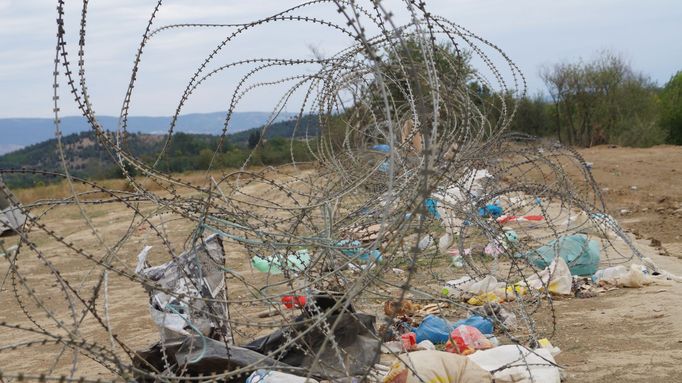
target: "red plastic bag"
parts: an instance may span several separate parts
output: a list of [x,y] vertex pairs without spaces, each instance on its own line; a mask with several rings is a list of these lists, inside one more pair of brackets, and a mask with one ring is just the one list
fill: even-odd
[[466,325],[461,325],[451,332],[450,337],[445,346],[445,350],[449,352],[464,355],[468,355],[473,353],[477,350],[489,349],[494,347],[492,343],[475,327]]
[[404,349],[409,351],[414,349],[416,345],[416,335],[413,331],[408,333],[404,334],[401,335],[401,339],[403,344]]
[[306,305],[306,300],[305,296],[293,296],[289,295],[287,296],[283,296],[281,299],[282,304],[288,309],[291,309],[295,307],[300,308],[301,308]]

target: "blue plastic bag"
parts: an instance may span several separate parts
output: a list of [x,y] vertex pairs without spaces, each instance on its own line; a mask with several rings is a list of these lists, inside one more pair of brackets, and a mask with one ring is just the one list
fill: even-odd
[[[373,150],[385,153],[389,153],[391,150],[390,146],[385,144],[378,144],[370,147],[370,150]],[[380,164],[378,169],[379,171],[384,173],[388,173],[389,169],[389,164],[387,160],[385,160]]]
[[416,340],[418,343],[424,340],[428,340],[435,344],[442,344],[447,342],[452,331],[460,325],[468,325],[476,328],[484,334],[489,334],[493,332],[493,323],[488,319],[478,316],[474,316],[458,321],[453,324],[440,317],[432,315],[427,315],[418,327],[412,330],[416,335]]
[[493,327],[493,322],[489,319],[476,315],[468,317],[470,318],[460,320],[454,323],[453,325],[455,328],[461,325],[466,325],[471,326],[476,328],[484,334],[492,334],[494,326]]
[[390,146],[386,144],[376,144],[378,145],[374,145],[369,149],[387,153],[389,153],[391,150]]
[[424,204],[426,208],[428,213],[434,217],[435,219],[440,220],[441,218],[439,213],[437,210],[437,201],[431,198],[428,198],[424,200]]
[[427,315],[418,327],[413,330],[416,335],[416,339],[417,343],[426,340],[428,340],[435,344],[439,344],[446,343],[449,338],[449,334],[454,330],[454,326],[444,319],[433,315]]
[[483,208],[479,208],[479,215],[482,217],[488,217],[497,218],[504,214],[503,208],[499,206],[492,204],[488,204],[490,205],[487,205]]

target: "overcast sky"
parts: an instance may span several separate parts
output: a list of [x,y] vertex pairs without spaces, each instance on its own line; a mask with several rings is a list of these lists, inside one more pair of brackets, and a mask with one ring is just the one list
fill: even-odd
[[[662,85],[677,71],[682,69],[682,0],[435,0],[427,2],[430,11],[456,22],[499,46],[521,69],[527,78],[530,95],[545,89],[538,75],[540,68],[561,61],[593,58],[599,50],[609,50],[623,55],[635,69],[645,73]],[[55,40],[56,0],[0,0],[0,117],[51,117],[52,68]],[[95,111],[99,114],[117,115],[126,89],[136,49],[155,0],[90,0],[86,56],[88,85]],[[163,33],[154,38],[145,52],[131,111],[133,115],[171,115],[194,70],[229,30],[207,30],[185,30]],[[337,33],[290,23],[263,27],[233,45],[219,56],[212,67],[246,57],[312,57],[311,45],[328,56],[349,45],[351,41]],[[282,0],[209,0],[176,1],[165,1],[155,26],[174,23],[239,23],[267,16],[299,2]],[[183,112],[209,112],[226,110],[232,87],[239,76],[226,74],[200,89]],[[279,96],[265,92],[244,99],[238,108],[242,111],[270,111]],[[67,20],[71,60],[76,61],[75,47],[80,9],[78,1],[68,1]],[[301,13],[341,21],[334,10],[318,7]],[[77,114],[71,98],[63,97],[61,106],[63,115]],[[405,17],[405,13],[397,11],[397,18]]]

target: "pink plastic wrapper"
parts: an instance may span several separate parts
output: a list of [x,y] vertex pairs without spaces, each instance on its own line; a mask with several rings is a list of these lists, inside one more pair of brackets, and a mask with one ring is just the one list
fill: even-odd
[[445,346],[445,351],[463,355],[468,355],[473,353],[477,350],[489,349],[494,347],[492,343],[475,327],[466,325],[461,325],[451,332],[450,337]]

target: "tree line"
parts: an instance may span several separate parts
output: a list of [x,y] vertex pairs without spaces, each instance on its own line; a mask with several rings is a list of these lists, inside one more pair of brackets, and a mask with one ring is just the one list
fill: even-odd
[[644,147],[665,143],[678,145],[682,144],[682,71],[677,73],[661,88],[646,75],[636,71],[619,55],[605,52],[592,61],[564,62],[545,68],[541,72],[541,77],[547,87],[548,95],[540,93],[531,97],[526,96],[518,99],[518,108],[510,129],[535,135],[556,138],[566,144],[583,147],[605,144]]
[[[314,159],[305,138],[295,136],[290,138],[278,136],[260,139],[260,133],[256,133],[258,137],[258,144],[248,145],[242,136],[249,137],[259,130],[253,130],[244,135],[237,136],[235,142],[229,136],[221,140],[219,136],[201,134],[175,133],[160,160],[157,160],[165,141],[165,136],[134,133],[128,135],[123,146],[126,151],[148,165],[156,164],[156,168],[165,172],[182,172],[198,170],[229,168],[241,168],[247,161],[249,165],[266,166],[290,163],[294,160],[298,162],[305,162]],[[88,131],[65,136],[62,140],[65,159],[71,175],[92,180],[119,178],[124,178],[123,171],[97,139],[94,132]],[[0,156],[0,169],[31,169],[59,173],[63,172],[56,139],[52,139]],[[18,188],[39,186],[61,181],[61,177],[38,174],[5,174],[2,179],[9,187]],[[283,127],[289,129],[290,122],[273,124],[274,134]],[[135,167],[126,164],[127,174],[136,175]]]
[[[439,116],[439,133],[450,134],[450,128],[457,126],[456,121],[469,111],[452,109],[461,103],[456,97],[465,92],[491,124],[500,123],[501,111],[514,103],[517,107],[508,126],[509,130],[541,137],[554,138],[567,145],[583,147],[606,144],[639,147],[667,144],[682,145],[682,71],[676,73],[661,87],[645,74],[636,70],[620,55],[605,51],[592,60],[571,62],[562,62],[543,68],[539,73],[547,89],[532,95],[504,94],[489,89],[481,80],[470,61],[472,55],[448,43],[436,43],[433,47],[432,61],[439,78],[440,94],[439,102],[448,105],[448,110],[456,112]],[[435,110],[430,93],[430,84],[424,76],[428,68],[417,42],[409,39],[405,43],[383,54],[384,60],[380,63],[383,76],[382,83],[372,82],[365,88],[365,94],[369,95],[369,106],[359,103],[348,108],[342,115],[345,125],[334,124],[332,120],[320,127],[322,142],[330,142],[332,146],[342,146],[344,141],[353,140],[344,127],[354,126],[353,134],[366,138],[371,134],[363,131],[363,127],[381,122],[372,120],[383,107],[383,94],[387,94],[388,101],[396,115],[409,115],[411,111],[406,95],[409,90],[422,89],[421,94],[414,94],[413,105],[423,121],[429,121],[431,111]],[[384,143],[381,137],[376,137],[377,143]],[[381,92],[381,86],[385,86],[386,93]],[[413,73],[405,73],[411,68]]]

